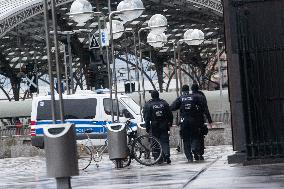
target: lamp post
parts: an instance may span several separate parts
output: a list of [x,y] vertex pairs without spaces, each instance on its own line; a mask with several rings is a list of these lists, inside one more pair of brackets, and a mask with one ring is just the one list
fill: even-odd
[[219,54],[220,56],[219,43],[219,39],[212,40],[214,41],[212,42],[216,43],[216,47],[217,61],[218,67],[219,79],[219,83],[220,99],[220,110],[222,114],[223,112],[223,107],[222,103],[223,95],[222,89],[223,81],[222,66],[222,61],[221,63],[220,58]]
[[[128,30],[130,29],[126,29],[125,32],[126,33],[131,33],[133,36],[134,52],[136,65],[135,67],[135,71],[136,75],[139,74],[138,69],[139,67],[137,58],[137,54],[136,39],[135,33],[132,29]],[[132,81],[130,73],[130,70],[128,66],[128,63],[127,63],[128,79],[130,83],[130,93],[134,92],[132,90]],[[128,62],[128,53],[127,51],[126,60]],[[138,82],[140,86],[140,82],[138,80]]]
[[[174,63],[179,66],[179,72],[178,70],[179,77],[178,75],[179,79],[180,88],[182,87],[181,72],[180,55],[180,45],[184,42],[185,42],[189,45],[196,46],[196,45],[200,45],[204,40],[204,34],[201,30],[195,29],[188,29],[184,34],[184,39],[180,39],[177,43],[177,50],[178,58],[177,56],[178,61]],[[180,89],[180,94],[181,96],[182,92]]]
[[[113,34],[112,29],[113,31],[113,25],[112,20],[113,16],[117,14],[121,14],[125,12],[140,11],[144,10],[144,8],[136,8],[132,9],[125,9],[118,11],[114,11],[109,14],[109,18],[110,38],[112,60],[114,76],[114,80],[115,94],[115,99],[117,103],[117,122],[119,122],[119,106],[117,92],[117,83],[115,67],[115,63],[114,48],[114,41]],[[114,117],[112,115],[112,121],[114,121]],[[113,101],[111,101],[112,103],[112,108],[113,106]],[[112,100],[112,95],[111,98]]]
[[[167,18],[160,14],[154,14],[150,19],[148,23],[148,27],[143,28],[139,29],[138,33],[139,49],[139,59],[141,72],[142,82],[143,104],[145,104],[145,86],[144,73],[144,69],[142,61],[142,57],[141,40],[141,32],[147,30],[151,30],[147,37],[147,41],[151,46],[156,47],[162,47],[167,40],[166,37],[163,32],[166,30],[167,24]],[[140,89],[140,85],[138,85],[139,100],[140,110],[142,112],[141,100]]]
[[[68,74],[66,58],[67,58],[65,50],[65,44],[64,47],[64,54],[65,66],[65,70],[67,90],[68,94],[75,94],[74,87],[73,71],[72,62],[71,39],[71,35],[75,34],[75,32],[73,31],[57,31],[58,34],[66,35],[67,39],[67,43],[68,59],[69,68],[70,84],[70,88],[69,87]],[[50,33],[54,33],[53,31]],[[69,89],[71,88],[71,90]]]
[[[132,1],[127,0],[121,1],[118,6],[118,11],[110,11],[110,2],[109,0],[108,2],[109,9],[110,13],[109,14],[109,29],[110,37],[111,51],[113,67],[115,92],[115,98],[117,102],[117,114],[119,113],[118,101],[117,94],[117,85],[115,67],[114,49],[113,40],[114,39],[113,34],[113,26],[112,17],[116,14],[123,16],[124,15],[123,19],[127,19],[126,21],[130,21],[129,18],[134,19],[139,17],[142,13],[144,9],[143,3],[139,0]],[[72,3],[70,11],[70,16],[77,22],[83,23],[89,20],[91,16],[96,15],[103,15],[105,22],[105,18],[104,15],[100,12],[94,12],[93,13],[91,4],[86,0],[77,0]],[[109,83],[110,88],[111,86],[110,95],[112,110],[112,120],[114,123],[114,114],[113,107],[112,92],[111,77],[110,62],[107,54],[108,69]],[[117,115],[117,121],[119,121],[119,116]],[[131,13],[133,14],[130,16],[126,14]],[[101,39],[100,41],[100,46],[101,44]],[[100,36],[101,38],[101,33]]]

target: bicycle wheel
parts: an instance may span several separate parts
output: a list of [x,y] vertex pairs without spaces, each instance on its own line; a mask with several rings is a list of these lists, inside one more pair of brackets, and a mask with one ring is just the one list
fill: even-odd
[[156,164],[162,157],[162,147],[159,141],[155,137],[147,135],[142,135],[135,139],[132,145],[132,152],[134,156],[135,160],[141,164],[148,166]]
[[77,148],[78,165],[78,166],[80,170],[84,170],[91,164],[92,158],[92,153],[89,147],[88,147],[84,145],[78,145]]

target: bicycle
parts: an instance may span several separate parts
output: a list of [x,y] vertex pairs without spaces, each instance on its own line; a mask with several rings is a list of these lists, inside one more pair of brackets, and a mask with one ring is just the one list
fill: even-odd
[[[87,130],[83,133],[85,133],[87,137],[87,141],[78,145],[77,146],[78,166],[80,170],[84,170],[88,168],[92,161],[94,161],[97,168],[99,167],[99,162],[102,161],[103,154],[108,151],[108,143],[106,138],[105,140],[105,144],[99,147],[98,147],[93,144],[91,139],[89,135],[92,131],[91,128],[90,130]],[[124,159],[120,162],[119,163],[122,163],[122,167],[125,167],[128,163],[128,157],[125,159]],[[114,160],[113,163],[117,165],[117,161]]]
[[[132,159],[134,159],[141,164],[148,166],[156,164],[162,157],[162,147],[159,141],[154,137],[150,135],[142,135],[137,137],[137,131],[135,131],[130,127],[131,123],[129,119],[125,124],[128,131],[127,135],[128,137],[128,145],[129,155],[125,159],[117,160],[113,161],[117,167],[125,167],[130,165]],[[86,130],[85,133],[87,137],[87,141],[85,144],[81,144],[77,147],[78,157],[78,164],[80,170],[85,170],[91,163],[93,159],[96,163],[96,166],[99,167],[99,163],[102,159],[103,153],[107,151],[108,147],[107,139],[105,140],[105,144],[99,147],[94,146],[89,136],[92,130]]]
[[126,124],[126,128],[128,129],[128,141],[129,155],[128,162],[126,162],[126,166],[128,166],[131,164],[131,160],[134,159],[138,162],[143,165],[150,166],[155,164],[161,160],[162,156],[162,148],[161,144],[158,140],[157,138],[148,134],[137,136],[137,131],[135,131],[130,127],[131,123],[129,119],[125,124]]

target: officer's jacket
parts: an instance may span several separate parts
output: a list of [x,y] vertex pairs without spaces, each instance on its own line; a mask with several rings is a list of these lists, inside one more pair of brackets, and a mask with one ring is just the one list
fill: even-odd
[[173,120],[173,115],[170,109],[169,105],[165,100],[161,99],[150,99],[145,105],[143,110],[143,114],[146,125],[149,125],[150,122],[158,122],[165,123],[169,125],[171,125]]
[[193,93],[195,94],[184,93],[183,95],[179,97],[173,102],[171,106],[171,110],[174,111],[180,109],[180,111],[181,117],[186,118],[188,118],[189,117],[198,119],[203,120],[203,116],[205,112],[206,104],[206,103],[203,97],[199,94]]

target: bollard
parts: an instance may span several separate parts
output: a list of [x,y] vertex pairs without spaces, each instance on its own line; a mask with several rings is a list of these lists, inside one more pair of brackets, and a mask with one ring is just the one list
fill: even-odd
[[57,189],[71,189],[71,176],[79,175],[78,163],[77,154],[76,143],[76,139],[75,124],[54,124],[52,125],[47,125],[43,128],[44,134],[44,141],[46,154],[46,158],[47,176],[56,178]]
[[122,162],[123,159],[127,158],[129,152],[127,144],[127,134],[126,129],[124,124],[120,123],[116,123],[114,124],[109,124],[107,125],[108,131],[108,146],[109,158],[110,160],[114,160],[116,163],[116,168],[121,168],[123,167]]

